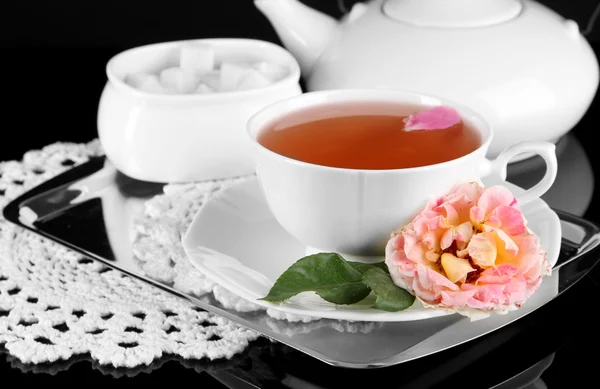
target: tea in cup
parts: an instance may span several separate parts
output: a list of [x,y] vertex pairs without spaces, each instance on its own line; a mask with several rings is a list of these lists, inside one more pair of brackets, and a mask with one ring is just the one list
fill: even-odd
[[[336,252],[356,260],[370,260],[383,256],[385,245],[392,233],[407,224],[433,199],[447,193],[456,183],[479,180],[494,173],[504,180],[509,161],[522,153],[539,154],[546,162],[546,173],[538,183],[517,197],[521,205],[541,196],[551,187],[556,177],[557,163],[554,143],[543,141],[517,143],[507,148],[495,160],[487,160],[486,155],[493,137],[493,130],[481,115],[467,107],[448,100],[423,94],[396,90],[356,89],[342,89],[307,93],[279,101],[264,108],[250,118],[246,128],[252,144],[256,173],[267,202],[276,220],[294,237],[307,246],[307,254],[317,252]],[[459,116],[459,121],[445,129],[406,131],[407,118],[435,107],[447,108]]]

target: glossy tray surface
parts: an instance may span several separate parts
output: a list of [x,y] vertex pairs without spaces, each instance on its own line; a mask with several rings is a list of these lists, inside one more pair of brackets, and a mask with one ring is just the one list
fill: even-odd
[[[354,322],[326,319],[305,323],[294,323],[275,319],[264,313],[243,313],[224,308],[210,295],[192,296],[144,275],[130,254],[129,241],[110,239],[112,227],[140,208],[135,206],[162,192],[163,185],[138,181],[122,175],[102,156],[74,168],[46,182],[17,198],[4,208],[4,215],[7,220],[55,241],[115,269],[167,291],[206,310],[225,317],[239,324],[253,329],[272,339],[285,344],[330,365],[358,369],[386,367],[417,359],[465,343],[503,327],[535,310],[560,295],[583,277],[597,262],[597,255],[592,254],[600,243],[600,231],[598,226],[578,216],[559,210],[554,210],[560,219],[562,234],[560,253],[551,278],[547,280],[547,291],[540,294],[525,307],[505,315],[474,322],[457,315],[445,316],[412,322]],[[117,209],[108,205],[107,193],[113,204],[115,193],[128,207]]]

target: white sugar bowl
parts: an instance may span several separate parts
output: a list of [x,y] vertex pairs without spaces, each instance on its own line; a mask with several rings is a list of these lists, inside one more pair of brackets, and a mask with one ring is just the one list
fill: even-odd
[[270,42],[250,39],[220,38],[166,42],[138,47],[121,52],[109,60],[106,67],[107,82],[100,98],[97,117],[98,137],[108,160],[122,173],[132,178],[145,181],[167,183],[202,181],[246,175],[254,172],[249,141],[245,135],[246,121],[258,110],[276,101],[303,93],[299,84],[300,68],[295,58],[283,48]]

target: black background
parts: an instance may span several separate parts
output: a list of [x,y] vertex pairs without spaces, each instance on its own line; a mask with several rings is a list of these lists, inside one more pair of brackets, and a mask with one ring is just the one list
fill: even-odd
[[[255,7],[252,0],[170,0],[164,1],[148,0],[102,1],[55,0],[4,1],[0,7],[0,90],[4,96],[1,101],[4,137],[0,143],[0,160],[20,159],[24,151],[41,147],[56,141],[89,141],[97,136],[96,121],[97,103],[106,80],[105,63],[119,51],[140,45],[171,40],[216,37],[244,37],[262,39],[281,44],[279,39],[268,21]],[[543,2],[561,14],[578,22],[582,31],[586,29],[591,15],[597,4],[597,0],[544,0]],[[343,9],[352,5],[355,0],[302,0],[307,4],[338,18]],[[595,29],[587,37],[595,45],[600,39],[600,32]]]
[[[96,114],[98,100],[106,80],[104,69],[107,60],[120,51],[143,44],[182,39],[218,37],[250,37],[280,43],[270,24],[254,7],[252,0],[232,0],[104,1],[55,0],[40,1],[3,2],[0,8],[0,93],[1,121],[0,160],[20,159],[25,151],[59,141],[86,142],[97,137]],[[205,387],[220,387],[211,376],[200,372],[205,366],[199,364],[186,366],[178,361],[164,360],[160,369],[150,368],[130,379],[126,371],[100,368],[87,361],[71,361],[35,375],[35,366],[24,366],[12,359],[0,355],[0,388],[10,381],[22,384],[82,386],[92,382],[99,384],[121,385],[158,383],[162,386],[169,384],[188,385],[182,379],[193,379],[192,384]],[[574,387],[597,387],[596,374],[599,342],[595,337],[583,344],[578,338],[562,347],[546,375],[549,388]],[[578,136],[596,171],[600,169],[600,155],[595,137],[599,129],[600,103],[596,97],[585,116],[573,131]],[[582,30],[588,30],[588,22],[598,2],[590,0],[547,0],[543,2],[561,14],[578,22]],[[340,16],[342,7],[337,0],[303,0],[309,5],[335,16]],[[594,27],[586,36],[600,58],[600,31]],[[600,223],[600,201],[593,201],[584,217]],[[599,290],[596,276],[580,287],[584,292]],[[553,336],[552,323],[544,323],[549,336]],[[586,352],[592,352],[589,358],[581,357]],[[347,7],[356,1],[346,0]]]

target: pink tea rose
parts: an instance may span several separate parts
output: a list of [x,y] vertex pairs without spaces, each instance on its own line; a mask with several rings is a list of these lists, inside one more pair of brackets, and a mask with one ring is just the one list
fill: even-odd
[[386,247],[385,260],[395,284],[409,291],[427,307],[446,309],[469,317],[472,321],[487,317],[491,312],[504,313],[519,308],[540,286],[543,276],[551,275],[551,268],[538,237],[529,229],[515,197],[507,188],[499,185],[486,188],[479,182],[469,182],[458,185],[446,195],[430,201],[423,211],[401,230],[393,234]]

